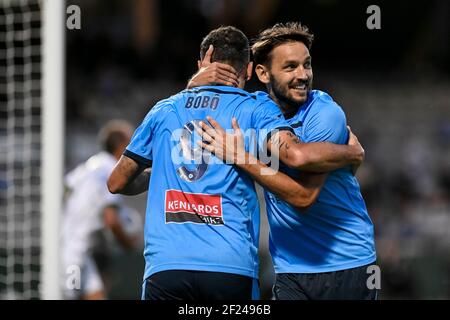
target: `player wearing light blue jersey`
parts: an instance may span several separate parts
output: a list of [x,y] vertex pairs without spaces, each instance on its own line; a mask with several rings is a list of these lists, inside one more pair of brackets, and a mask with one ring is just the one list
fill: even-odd
[[[276,273],[308,273],[329,272],[354,268],[373,263],[376,258],[373,237],[373,226],[360,191],[360,187],[350,168],[346,167],[329,173],[316,201],[305,214],[300,214],[289,205],[270,192],[265,193],[269,222],[271,227],[270,246]],[[346,118],[344,112],[329,95],[321,91],[314,90],[309,93],[307,102],[300,108],[295,116],[287,120],[295,130],[297,136],[304,142],[325,141],[342,144],[346,144],[348,140],[348,131],[346,127]],[[298,171],[281,166],[280,170],[294,177],[299,175]]]
[[[288,200],[292,195],[293,186],[286,186],[278,190],[277,195],[266,189],[265,194],[267,211],[270,228],[270,249],[276,274],[274,293],[275,299],[376,299],[377,291],[372,286],[368,287],[367,280],[369,276],[367,266],[375,262],[376,256],[373,225],[369,216],[356,179],[350,167],[341,168],[328,174],[312,175],[282,165],[279,170],[288,174],[301,185],[311,187],[304,189],[308,192],[298,193],[298,197],[313,205],[306,209],[294,205]],[[306,27],[296,23],[274,25],[261,33],[252,48],[258,77],[266,86],[271,97],[279,106],[288,122],[302,142],[311,142],[326,141],[345,145],[349,139],[345,114],[338,104],[326,93],[311,89],[313,75],[309,51],[313,38]],[[249,164],[236,164],[258,181],[265,179]],[[220,154],[227,154],[222,145],[204,146]],[[201,84],[209,74],[205,69],[202,76],[197,76],[193,81]]]
[[[306,211],[300,212],[269,191],[265,192],[266,205],[270,229],[269,245],[277,278],[273,293],[277,299],[372,299],[376,297],[376,290],[370,290],[367,286],[367,265],[374,263],[376,259],[373,224],[368,214],[357,180],[349,168],[342,168],[328,174],[315,203]],[[348,137],[345,114],[329,95],[320,91],[314,90],[309,93],[306,102],[288,122],[293,126],[297,136],[304,142],[325,141],[343,144],[347,143]],[[301,173],[281,165],[280,170],[296,178]],[[332,283],[332,287],[327,287],[325,283]]]
[[[323,143],[307,145],[312,157],[303,157],[305,145],[298,144],[290,128],[279,109],[269,97],[250,94],[242,89],[252,70],[250,61],[248,40],[242,32],[232,27],[222,27],[211,32],[202,42],[201,53],[203,57],[211,43],[215,48],[213,59],[233,65],[239,71],[239,89],[228,86],[205,86],[185,91],[161,101],[154,106],[134,134],[129,146],[111,174],[108,185],[110,191],[132,194],[138,193],[148,188],[148,181],[140,175],[143,168],[152,166],[145,223],[145,247],[144,254],[146,262],[144,276],[143,299],[249,299],[257,297],[256,282],[258,271],[259,206],[253,183],[249,176],[241,173],[236,167],[227,165],[210,154],[204,152],[195,144],[199,138],[195,131],[207,117],[214,117],[223,128],[231,128],[231,118],[237,119],[243,130],[254,129],[258,143],[265,142],[273,133],[280,138],[280,144],[291,146],[291,152],[283,154],[287,163],[296,168],[332,169],[361,161],[362,151],[356,146],[342,146]],[[277,176],[293,182],[288,176],[280,172]],[[245,144],[246,151],[250,151],[250,141]]]
[[[378,291],[367,285],[367,265],[374,263],[376,259],[373,224],[369,216],[357,181],[349,168],[342,168],[324,176],[316,203],[304,212],[298,212],[269,192],[266,192],[267,210],[270,226],[270,248],[277,276],[274,292],[275,297],[279,299],[375,299]],[[347,142],[346,118],[342,109],[326,93],[311,90],[313,75],[309,50],[312,44],[313,36],[306,27],[296,23],[276,25],[262,32],[252,47],[255,61],[258,78],[267,85],[269,93],[278,104],[299,138],[305,142],[327,141],[342,144]],[[295,177],[299,173],[284,171]]]
[[[144,254],[148,261],[145,271],[145,278],[160,271],[177,269],[211,271],[233,273],[256,278],[258,270],[257,253],[259,208],[252,180],[248,176],[242,175],[233,167],[215,164],[208,154],[201,154],[201,148],[194,145],[195,134],[194,128],[200,120],[212,115],[224,126],[228,126],[232,117],[239,119],[245,129],[253,128],[258,132],[270,132],[276,129],[289,129],[276,106],[268,100],[260,102],[253,96],[241,89],[221,86],[215,86],[186,90],[160,102],[150,111],[143,123],[136,131],[124,155],[134,160],[149,164],[153,161],[148,201],[146,232],[146,248]],[[183,159],[190,156],[194,159],[204,157],[198,164]],[[222,244],[223,238],[227,241],[226,246]]]

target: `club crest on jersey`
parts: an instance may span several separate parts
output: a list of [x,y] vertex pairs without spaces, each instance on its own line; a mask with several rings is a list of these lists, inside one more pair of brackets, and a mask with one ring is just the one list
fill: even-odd
[[224,225],[222,209],[222,195],[216,195],[188,193],[176,190],[166,190],[165,205],[165,215],[166,223],[192,223],[216,225]]

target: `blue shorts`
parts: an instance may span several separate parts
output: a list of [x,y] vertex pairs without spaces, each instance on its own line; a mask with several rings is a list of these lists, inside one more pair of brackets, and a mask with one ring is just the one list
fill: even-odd
[[316,273],[280,273],[276,274],[275,284],[273,288],[273,298],[276,300],[368,300],[376,300],[378,295],[378,290],[375,288],[370,288],[367,283],[370,275],[367,272],[367,266],[363,266],[354,268],[332,272]]
[[142,300],[246,300],[254,300],[259,299],[259,286],[257,280],[246,276],[228,273],[200,271],[180,270],[169,270],[156,273],[152,275],[143,282]]

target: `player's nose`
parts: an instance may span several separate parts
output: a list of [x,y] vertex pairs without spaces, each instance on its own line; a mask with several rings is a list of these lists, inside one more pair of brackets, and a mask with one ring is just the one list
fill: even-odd
[[304,80],[308,79],[308,75],[305,69],[301,66],[297,68],[295,74],[296,79],[300,80]]

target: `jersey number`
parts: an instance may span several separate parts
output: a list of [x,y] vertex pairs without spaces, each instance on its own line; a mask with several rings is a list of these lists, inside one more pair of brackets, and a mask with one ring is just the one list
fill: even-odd
[[188,182],[193,182],[202,178],[206,171],[208,167],[209,155],[203,151],[203,149],[194,142],[193,136],[195,132],[195,126],[202,120],[194,120],[185,124],[183,128],[178,146],[182,154],[184,159],[188,161],[195,161],[195,167],[190,169],[186,166],[183,166],[177,169],[177,174],[184,180]]

